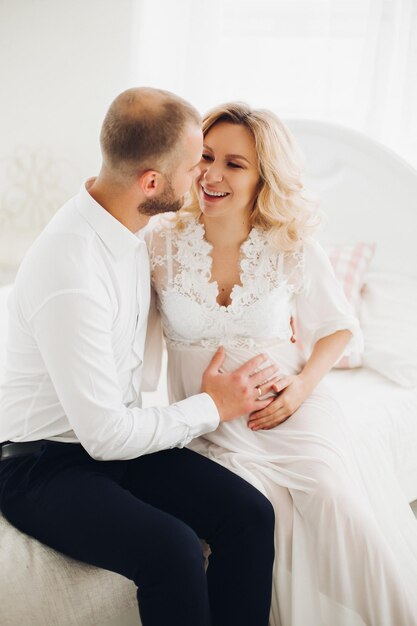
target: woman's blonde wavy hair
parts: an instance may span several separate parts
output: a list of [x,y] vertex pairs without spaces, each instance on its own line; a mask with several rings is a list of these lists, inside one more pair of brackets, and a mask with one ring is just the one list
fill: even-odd
[[[302,178],[302,159],[291,133],[281,120],[271,111],[260,109],[256,110],[241,102],[233,102],[221,105],[211,110],[203,119],[203,131],[204,137],[218,122],[227,122],[244,126],[249,129],[255,141],[258,171],[260,175],[259,188],[250,219],[250,225],[264,229],[273,244],[283,251],[295,251],[304,239],[315,231],[320,221],[317,211],[317,198],[305,190]],[[188,203],[178,213],[177,224],[180,229],[186,214],[201,215],[196,191],[192,189]]]

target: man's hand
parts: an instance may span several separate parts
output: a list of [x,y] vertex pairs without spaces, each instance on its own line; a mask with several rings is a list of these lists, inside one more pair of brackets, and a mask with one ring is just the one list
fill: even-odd
[[261,354],[251,359],[233,372],[225,373],[220,370],[225,358],[224,348],[220,347],[215,354],[203,375],[201,391],[210,394],[217,407],[221,421],[228,421],[247,413],[266,408],[274,398],[259,400],[260,396],[272,391],[274,383],[278,380],[275,376],[278,370],[277,364],[271,365],[259,371],[260,366],[270,359],[267,355]]
[[271,429],[283,422],[295,412],[310,393],[311,389],[300,375],[291,375],[283,378],[273,385],[272,390],[279,395],[264,409],[257,410],[251,414],[247,425],[253,430],[266,429]]

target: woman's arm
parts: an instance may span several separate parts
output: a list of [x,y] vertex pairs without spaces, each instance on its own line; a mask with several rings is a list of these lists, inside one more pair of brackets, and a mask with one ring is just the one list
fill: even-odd
[[273,428],[284,421],[293,414],[310,394],[322,378],[331,368],[343,352],[351,337],[352,333],[347,330],[340,330],[317,341],[310,356],[301,372],[296,375],[291,375],[283,378],[273,387],[278,394],[277,398],[267,408],[250,414],[248,425],[252,430],[267,429]]
[[309,358],[299,375],[303,380],[310,393],[323,377],[333,366],[338,360],[352,337],[352,333],[347,330],[340,330],[317,341]]

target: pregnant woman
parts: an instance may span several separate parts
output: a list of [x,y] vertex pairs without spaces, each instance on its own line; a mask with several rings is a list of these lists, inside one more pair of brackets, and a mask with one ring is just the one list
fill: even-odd
[[[390,501],[389,486],[376,482],[368,461],[355,450],[349,430],[349,422],[321,379],[341,356],[362,346],[360,328],[333,273],[326,254],[312,236],[316,221],[313,202],[303,187],[296,148],[288,130],[274,114],[234,103],[215,108],[203,121],[205,143],[200,169],[189,204],[174,217],[156,219],[148,233],[153,283],[168,348],[168,383],[171,403],[198,392],[202,373],[218,347],[225,347],[223,370],[230,370],[262,351],[280,367],[275,400],[265,409],[220,426],[214,431],[194,440],[189,447],[239,474],[268,496],[276,511],[276,562],[270,622],[272,626],[411,626],[417,624],[417,524],[404,498],[397,512],[398,527],[391,527],[374,503]],[[293,333],[292,317],[296,322],[296,339]],[[258,389],[259,397],[263,395],[262,384]]]

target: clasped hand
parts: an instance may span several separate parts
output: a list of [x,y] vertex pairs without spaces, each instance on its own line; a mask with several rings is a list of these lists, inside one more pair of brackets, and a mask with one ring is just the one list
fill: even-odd
[[252,430],[271,429],[283,422],[295,412],[309,394],[310,390],[303,378],[299,375],[290,375],[283,378],[273,385],[272,390],[279,395],[265,408],[251,413],[249,418],[248,425]]

